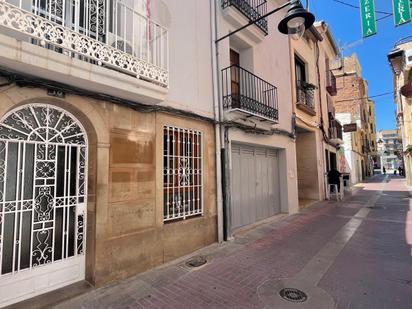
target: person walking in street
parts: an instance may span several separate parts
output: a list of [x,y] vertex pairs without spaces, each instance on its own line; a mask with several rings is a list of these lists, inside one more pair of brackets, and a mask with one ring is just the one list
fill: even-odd
[[385,176],[386,174],[386,169],[387,168],[383,167],[383,172]]

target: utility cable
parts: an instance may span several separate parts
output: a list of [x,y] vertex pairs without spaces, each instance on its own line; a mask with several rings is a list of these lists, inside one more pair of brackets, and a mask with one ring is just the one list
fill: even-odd
[[[360,7],[356,5],[354,5],[350,3],[340,0],[331,0],[337,3],[339,3],[346,6],[351,7],[355,9],[360,9]],[[376,13],[384,14],[388,16],[392,16],[394,14],[391,12],[382,11],[378,10],[375,10]]]
[[366,99],[370,99],[378,97],[386,96],[394,93],[394,91],[390,91],[388,92],[387,92],[371,96],[365,97],[356,98],[340,100],[335,101],[335,103],[340,102],[344,102],[358,100]]

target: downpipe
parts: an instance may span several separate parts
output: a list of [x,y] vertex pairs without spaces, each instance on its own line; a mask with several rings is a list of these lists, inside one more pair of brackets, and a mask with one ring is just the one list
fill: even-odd
[[222,162],[226,156],[224,149],[224,145],[222,145],[222,124],[221,126],[222,113],[220,108],[219,95],[220,91],[218,74],[219,70],[218,52],[216,40],[217,38],[217,1],[210,1],[211,21],[210,25],[211,37],[211,54],[212,76],[213,96],[215,127],[215,146],[216,152],[215,156],[216,164],[216,193],[217,215],[217,222],[218,242],[220,243],[226,240],[225,225],[225,213],[223,209],[223,192],[222,181],[224,174],[222,176],[222,171],[225,166]]

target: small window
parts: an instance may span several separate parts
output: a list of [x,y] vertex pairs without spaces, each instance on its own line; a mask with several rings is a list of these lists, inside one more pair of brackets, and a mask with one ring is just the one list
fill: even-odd
[[302,61],[299,57],[295,55],[295,66],[296,82],[298,85],[302,82],[306,82],[306,70],[304,61]]
[[189,217],[200,215],[203,213],[203,179],[202,132],[193,130],[166,126],[164,128],[164,187],[164,221],[180,219],[185,219]]

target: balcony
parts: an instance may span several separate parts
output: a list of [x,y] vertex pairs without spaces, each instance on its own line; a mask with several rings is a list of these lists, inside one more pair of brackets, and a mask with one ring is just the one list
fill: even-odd
[[400,89],[401,94],[407,98],[409,99],[412,98],[412,81],[407,81]]
[[[48,57],[47,61],[55,59],[53,65],[48,65],[48,70],[56,70],[56,79],[48,72],[44,77],[64,82],[70,78],[58,71],[60,64],[60,69],[65,72],[77,65],[78,72],[83,71],[84,75],[97,74],[89,79],[100,79],[96,84],[102,83],[103,79],[121,73],[136,80],[135,88],[142,87],[152,92],[154,86],[167,89],[169,84],[168,59],[168,33],[167,29],[151,20],[145,10],[128,7],[120,0],[107,1],[46,0],[42,1],[22,0],[2,0],[0,4],[0,19],[1,33],[16,40],[29,55]],[[39,47],[54,52],[61,56],[53,56],[50,52],[42,53]],[[41,72],[45,67],[40,65],[36,68],[39,72],[38,76],[43,77]],[[71,61],[69,68],[61,69],[61,63],[67,64]],[[0,59],[0,65],[7,63],[12,59]],[[111,85],[109,81],[106,85],[100,85],[100,88],[110,88]],[[32,59],[31,64],[35,66],[37,60]],[[117,80],[126,79],[126,77],[121,77]],[[111,73],[103,72],[110,69]],[[85,72],[86,68],[90,71]]]
[[[222,0],[222,8],[224,9],[231,6],[235,8],[245,16],[249,21],[253,21],[266,14],[267,12],[267,0]],[[262,30],[267,36],[268,32],[268,24],[267,17],[257,22],[256,24],[260,30]]]
[[337,94],[337,89],[336,78],[334,74],[331,70],[328,70],[326,73],[326,88],[328,92],[331,96],[336,96]]
[[339,145],[344,143],[343,138],[343,133],[342,126],[339,121],[335,119],[331,119],[329,125],[329,137],[330,141],[334,144]]
[[309,84],[304,81],[298,81],[296,85],[297,99],[297,108],[303,111],[312,116],[315,116],[316,114],[314,102],[314,91],[315,87],[313,85]]
[[222,82],[223,106],[226,111],[244,114],[249,118],[253,117],[258,119],[276,123],[278,120],[278,107],[277,88],[273,85],[267,82],[248,71],[236,65],[233,65],[222,70]]

